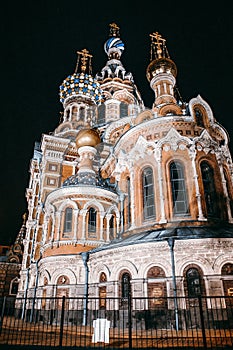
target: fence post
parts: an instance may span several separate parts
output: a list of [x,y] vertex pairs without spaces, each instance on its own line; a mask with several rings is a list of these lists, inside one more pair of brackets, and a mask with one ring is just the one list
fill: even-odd
[[203,342],[203,348],[206,349],[207,349],[206,335],[205,332],[204,316],[203,313],[202,300],[201,296],[198,296],[199,307],[200,313],[201,328],[202,332]]
[[[131,289],[129,286],[128,292],[129,290],[128,295],[128,325],[129,331],[128,329],[129,343],[129,349],[132,349],[132,300]],[[130,283],[130,281],[127,282]]]
[[64,317],[65,301],[65,296],[63,296],[62,299],[62,308],[61,312],[60,327],[59,345],[61,348],[62,346],[63,335],[64,325]]
[[2,325],[4,316],[6,301],[6,296],[3,297],[2,305],[2,309],[0,317],[0,335],[2,331]]

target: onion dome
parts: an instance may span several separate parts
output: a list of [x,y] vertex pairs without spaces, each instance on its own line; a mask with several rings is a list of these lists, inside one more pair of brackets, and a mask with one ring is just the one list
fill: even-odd
[[78,59],[75,72],[67,77],[60,86],[60,101],[64,106],[70,98],[79,97],[91,100],[94,103],[98,105],[103,101],[102,91],[98,82],[91,74],[91,57],[92,57],[86,49],[83,49],[81,52],[77,51]]
[[166,47],[166,40],[162,38],[160,34],[157,32],[150,35],[152,39],[151,44],[151,61],[147,68],[146,73],[147,78],[149,82],[153,79],[154,76],[159,74],[161,73],[165,73],[172,74],[175,78],[177,75],[177,69],[175,63],[170,59],[167,48]]
[[95,147],[96,146],[101,142],[100,136],[98,132],[99,131],[97,131],[93,129],[81,129],[78,133],[77,137],[76,138],[76,144],[77,148],[79,148],[85,146]]

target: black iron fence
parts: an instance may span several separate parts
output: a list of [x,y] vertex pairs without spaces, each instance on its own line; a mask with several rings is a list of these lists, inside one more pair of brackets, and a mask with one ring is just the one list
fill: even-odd
[[85,349],[106,347],[110,349],[159,349],[163,348],[176,349],[233,349],[233,297],[210,297],[188,298],[183,297],[171,298],[132,298],[127,298],[69,298],[65,297],[57,298],[29,298],[25,299],[5,297],[0,300],[1,315],[0,320],[0,344],[15,345],[26,345],[56,347],[77,347]]

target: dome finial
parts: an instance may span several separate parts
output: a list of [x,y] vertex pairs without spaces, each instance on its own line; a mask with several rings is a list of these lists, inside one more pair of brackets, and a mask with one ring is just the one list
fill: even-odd
[[112,37],[118,37],[120,36],[119,31],[120,28],[118,27],[116,23],[112,23],[108,26],[110,26],[110,31],[109,36]]
[[[78,56],[77,61],[76,67],[75,69],[75,73],[77,73],[80,69],[82,73],[92,74],[91,58],[93,57],[89,52],[87,49],[84,49],[80,51],[77,51]],[[81,64],[80,62],[81,60]]]
[[158,58],[170,58],[166,46],[166,39],[162,38],[162,36],[157,32],[150,34],[151,40],[151,60]]

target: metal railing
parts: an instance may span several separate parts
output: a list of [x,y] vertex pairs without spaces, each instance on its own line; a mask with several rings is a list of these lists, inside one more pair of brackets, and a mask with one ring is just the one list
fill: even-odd
[[70,298],[66,297],[56,298],[29,298],[25,299],[5,297],[0,300],[0,344],[15,345],[26,345],[56,347],[77,347],[85,349],[105,347],[112,349],[159,349],[163,348],[176,349],[233,349],[233,297],[207,297],[189,298],[185,297],[169,298],[132,298],[129,294],[129,298]]

